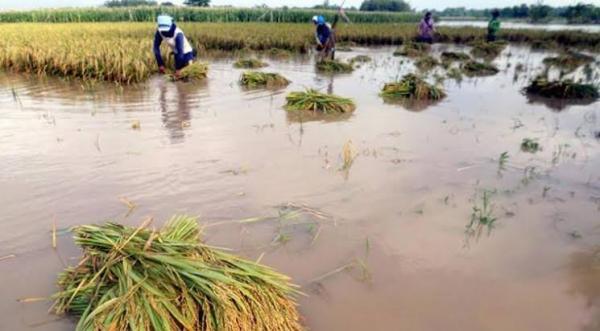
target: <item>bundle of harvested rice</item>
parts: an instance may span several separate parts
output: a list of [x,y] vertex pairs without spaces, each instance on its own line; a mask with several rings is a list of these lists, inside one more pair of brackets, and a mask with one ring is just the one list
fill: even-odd
[[171,80],[176,81],[180,80],[185,81],[202,80],[206,78],[208,73],[208,65],[205,63],[199,62],[195,62],[182,69],[179,76],[172,75],[170,76]]
[[401,81],[385,84],[381,93],[380,94],[385,100],[392,101],[402,99],[406,99],[429,100],[434,101],[442,99],[446,96],[445,92],[440,88],[432,85],[415,75],[409,74],[403,77]]
[[423,56],[431,50],[431,46],[425,43],[407,42],[400,48],[393,53],[394,56],[398,56],[417,57]]
[[462,69],[465,74],[470,77],[477,76],[491,76],[497,74],[500,70],[492,64],[474,61],[468,61],[462,65]]
[[243,59],[240,59],[234,63],[234,67],[237,68],[244,68],[249,69],[266,67],[267,65],[266,63],[258,59],[252,58],[247,58]]
[[477,42],[472,44],[472,48],[471,53],[473,56],[480,57],[488,59],[493,59],[500,55],[507,45],[507,43],[502,41],[497,41],[495,42]]
[[372,58],[366,55],[358,55],[350,59],[350,63],[352,64],[357,63],[362,63],[371,62],[372,60]]
[[541,76],[534,79],[529,86],[524,89],[526,93],[547,98],[562,99],[597,99],[600,97],[600,93],[598,87],[590,84],[586,84],[576,83],[570,80],[549,81],[547,78]]
[[346,113],[354,111],[356,107],[354,103],[351,99],[345,98],[330,94],[321,93],[313,89],[308,89],[303,92],[291,92],[286,98],[287,102],[286,109],[290,111],[298,111],[296,110],[321,112],[326,114],[341,113]]
[[556,57],[547,57],[542,62],[548,66],[555,66],[566,70],[570,72],[575,70],[581,66],[594,62],[594,57],[584,54],[573,52],[568,52],[564,54]]
[[431,69],[438,65],[439,65],[439,61],[431,56],[425,56],[420,58],[415,62],[415,66],[421,70],[422,70],[426,71]]
[[287,86],[291,82],[279,74],[275,73],[261,72],[256,72],[252,71],[250,72],[244,72],[240,79],[240,83],[244,86],[250,88],[262,87],[273,88],[278,88]]
[[53,308],[57,314],[69,313],[81,317],[75,330],[82,331],[121,330],[183,330],[206,331],[302,330],[295,302],[291,297],[296,291],[289,283],[288,278],[264,266],[242,259],[205,245],[199,241],[200,231],[196,219],[187,217],[175,217],[158,232],[147,229],[148,221],[136,229],[112,223],[101,225],[78,226],[74,230],[76,243],[83,249],[83,258],[77,266],[67,268],[59,277],[60,292],[54,295],[56,301]]
[[453,79],[459,82],[463,80],[462,72],[460,69],[456,68],[450,68],[447,72],[447,77],[451,79]]
[[466,61],[470,60],[470,56],[464,53],[460,52],[452,52],[448,51],[446,52],[442,52],[441,57],[442,61],[447,62],[453,62],[457,61],[459,62]]
[[353,65],[342,62],[335,60],[323,60],[318,62],[317,62],[316,66],[318,71],[329,73],[348,73],[354,70]]

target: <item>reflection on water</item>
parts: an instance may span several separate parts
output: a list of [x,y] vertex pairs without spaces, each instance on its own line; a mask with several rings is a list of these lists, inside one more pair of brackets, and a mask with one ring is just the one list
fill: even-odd
[[[0,261],[0,277],[5,285],[0,296],[0,330],[72,331],[73,322],[46,314],[50,303],[18,303],[17,298],[47,296],[55,290],[55,275],[80,254],[68,234],[59,235],[57,250],[52,249],[49,232],[55,219],[59,229],[111,219],[133,226],[150,214],[158,221],[176,214],[200,215],[207,242],[272,266],[289,275],[308,292],[317,279],[319,293],[299,298],[307,326],[313,330],[377,330],[520,331],[543,330],[577,331],[597,329],[599,306],[594,281],[599,275],[589,268],[566,265],[585,265],[572,255],[600,242],[597,220],[600,192],[600,152],[597,138],[599,104],[569,105],[559,113],[544,104],[530,103],[521,90],[530,80],[545,69],[541,61],[546,54],[510,46],[493,62],[502,70],[497,76],[443,81],[448,97],[418,113],[403,105],[387,104],[378,96],[383,85],[415,70],[412,61],[392,56],[393,48],[360,48],[339,55],[342,60],[362,54],[374,58],[350,75],[325,76],[315,73],[314,62],[269,60],[269,71],[278,72],[293,81],[287,88],[275,91],[245,90],[237,84],[242,70],[233,69],[230,57],[212,60],[207,84],[169,83],[159,76],[140,86],[121,88],[110,85],[82,86],[76,82],[9,75],[0,76],[0,257],[15,254],[15,258]],[[353,113],[331,118],[304,112],[300,118],[283,109],[287,93],[311,88],[353,98],[358,108]],[[465,248],[465,226],[472,218],[474,205],[481,209],[473,228],[482,238]],[[524,138],[537,139],[544,149],[536,154],[521,153],[520,144]],[[473,201],[474,192],[495,191],[489,216],[481,200]],[[434,57],[444,50],[469,51],[468,47],[434,45]],[[428,79],[446,75],[445,69],[435,68]],[[131,211],[120,201],[130,201],[138,207]],[[487,224],[494,224],[492,235],[486,238]],[[130,129],[133,121],[141,122],[141,130]],[[500,155],[504,160],[498,177]]]
[[[536,30],[559,31],[582,31],[592,33],[600,32],[600,26],[591,24],[589,25],[565,24],[536,24],[513,22],[503,22],[502,25],[503,29],[529,29]],[[472,27],[487,28],[488,21],[442,21],[438,24],[442,26],[459,27],[463,26],[468,27]]]
[[569,267],[571,275],[571,290],[573,294],[584,298],[587,307],[594,312],[590,321],[585,326],[581,331],[595,331],[600,330],[600,246],[587,251],[575,253],[572,255]]

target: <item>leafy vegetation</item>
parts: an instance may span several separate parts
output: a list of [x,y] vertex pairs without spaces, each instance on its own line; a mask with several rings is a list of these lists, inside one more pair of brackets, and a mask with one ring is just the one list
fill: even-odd
[[258,59],[252,58],[243,58],[245,59],[240,59],[234,63],[234,67],[239,68],[253,69],[258,68],[266,67],[268,65],[262,61]]
[[582,66],[594,62],[594,57],[584,54],[573,52],[568,52],[556,57],[548,57],[543,60],[543,63],[549,66],[556,66],[569,72],[573,71]]
[[136,228],[114,224],[78,226],[74,229],[75,241],[83,250],[83,257],[77,266],[68,268],[58,276],[59,292],[54,295],[55,303],[53,308],[56,313],[78,316],[79,320],[75,330],[185,330],[247,330],[302,330],[295,302],[291,297],[296,291],[287,277],[261,265],[234,256],[200,243],[200,229],[195,219],[187,217],[174,217],[159,231],[148,229],[149,221]]
[[206,78],[208,73],[208,65],[205,63],[199,62],[195,62],[182,69],[179,76],[171,76],[173,80],[180,80],[187,81],[202,80]]
[[528,138],[524,138],[522,141],[521,146],[521,150],[524,152],[530,153],[534,153],[538,152],[541,148],[541,147],[537,139]]
[[353,71],[354,69],[352,65],[347,63],[342,62],[335,60],[321,60],[316,65],[318,71],[328,73],[348,73]]
[[481,236],[484,229],[488,229],[487,230],[488,237],[495,226],[497,219],[493,213],[493,208],[491,204],[490,192],[484,190],[480,207],[477,203],[473,208],[470,222],[467,224],[465,232],[467,239],[467,243],[470,238],[475,238],[477,241]]
[[412,10],[408,2],[401,0],[364,0],[361,5],[360,8],[361,11],[380,11],[401,12],[408,12]]
[[460,52],[456,52],[444,51],[446,52],[442,52],[441,57],[442,61],[447,62],[448,62],[461,61],[459,62],[470,60],[470,56],[464,53]]
[[497,74],[500,70],[492,64],[474,61],[467,61],[461,67],[464,74],[470,77],[481,76],[491,76]]

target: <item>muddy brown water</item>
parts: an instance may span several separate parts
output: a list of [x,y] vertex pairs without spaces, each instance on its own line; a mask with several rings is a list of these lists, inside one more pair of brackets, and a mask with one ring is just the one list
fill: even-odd
[[[444,82],[449,97],[420,111],[382,102],[377,94],[384,83],[413,70],[409,60],[391,57],[392,49],[359,49],[338,55],[344,58],[364,53],[375,59],[350,75],[328,76],[316,74],[311,60],[271,61],[267,70],[280,72],[294,82],[283,91],[243,90],[236,82],[242,70],[232,69],[232,59],[211,60],[210,78],[203,84],[169,83],[159,76],[140,86],[121,89],[106,85],[84,90],[79,83],[4,74],[0,79],[0,280],[0,330],[73,330],[74,322],[48,314],[49,302],[18,302],[24,298],[46,297],[54,292],[56,275],[66,265],[76,263],[79,253],[66,229],[74,225],[114,220],[135,226],[150,214],[158,225],[173,214],[197,215],[206,226],[205,239],[213,245],[227,247],[248,258],[257,259],[293,277],[307,295],[299,299],[302,314],[310,330],[527,330],[588,331],[600,329],[600,141],[593,136],[600,130],[600,104],[564,105],[530,100],[519,91],[541,69],[544,54],[510,46],[495,62],[503,70],[497,76]],[[286,92],[311,87],[354,98],[358,107],[354,114],[338,119],[293,118],[282,109]],[[481,227],[472,237],[465,233],[474,206],[481,207],[483,191],[490,191],[494,227]],[[343,171],[342,150],[350,139],[358,155],[349,169]],[[543,149],[534,155],[520,151],[522,138],[537,138]],[[310,211],[290,217],[288,204],[309,206]],[[279,220],[239,223],[247,218],[282,215]],[[51,230],[54,221],[58,228],[57,250],[52,249]],[[504,151],[510,156],[502,171],[497,160]],[[525,71],[515,77],[516,64],[524,63]],[[123,199],[138,205],[129,213]],[[140,121],[141,130],[132,130],[133,121]]]

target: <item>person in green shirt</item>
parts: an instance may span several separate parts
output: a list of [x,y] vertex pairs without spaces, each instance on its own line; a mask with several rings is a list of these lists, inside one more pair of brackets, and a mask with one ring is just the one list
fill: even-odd
[[492,42],[496,41],[498,32],[499,32],[501,25],[501,23],[499,19],[500,14],[499,10],[496,9],[492,11],[492,19],[489,21],[488,26],[487,42]]

